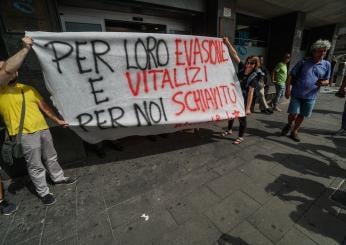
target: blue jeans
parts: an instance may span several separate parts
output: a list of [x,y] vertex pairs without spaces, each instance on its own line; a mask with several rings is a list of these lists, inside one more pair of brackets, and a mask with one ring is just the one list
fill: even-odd
[[342,117],[342,129],[345,129],[346,131],[346,100],[345,102],[344,109]]
[[276,89],[276,95],[273,101],[273,107],[276,107],[279,103],[280,100],[284,93],[285,89],[285,84],[280,84],[276,83],[275,85]]

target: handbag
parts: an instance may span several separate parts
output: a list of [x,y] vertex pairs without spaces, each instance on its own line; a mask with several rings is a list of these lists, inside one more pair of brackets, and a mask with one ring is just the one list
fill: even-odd
[[8,131],[6,130],[5,134],[5,138],[1,149],[1,155],[4,162],[11,166],[12,165],[14,164],[14,159],[19,159],[23,157],[24,155],[23,147],[22,146],[21,141],[24,123],[25,111],[25,98],[23,90],[21,91],[23,100],[22,103],[20,122],[19,127],[19,131],[14,141],[9,135]]

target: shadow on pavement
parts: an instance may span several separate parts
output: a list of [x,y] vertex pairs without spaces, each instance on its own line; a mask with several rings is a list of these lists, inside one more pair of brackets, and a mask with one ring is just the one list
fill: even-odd
[[250,245],[250,244],[246,242],[242,239],[238,237],[231,236],[227,234],[223,233],[217,241],[217,244],[220,245],[232,245],[230,244],[239,245]]
[[[345,210],[346,207],[339,203],[330,199],[330,196],[335,190],[328,188],[323,184],[316,181],[304,178],[289,176],[282,173],[276,180],[284,183],[284,187],[277,193],[272,194],[284,201],[294,203],[296,206],[296,210],[290,213],[290,218],[306,232],[318,234],[324,237],[329,237],[338,243],[336,244],[343,244],[346,237],[344,231],[346,228],[346,218],[346,214],[340,211],[340,209]],[[270,191],[272,184],[267,185],[266,190]]]

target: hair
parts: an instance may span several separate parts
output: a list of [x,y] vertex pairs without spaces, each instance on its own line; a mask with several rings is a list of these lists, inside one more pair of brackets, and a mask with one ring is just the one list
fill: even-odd
[[247,58],[245,64],[249,61],[250,62],[254,62],[256,64],[254,68],[254,70],[255,70],[261,67],[260,60],[258,56],[250,56],[248,57]]
[[318,49],[324,49],[329,50],[331,46],[331,44],[328,40],[324,40],[320,39],[318,40],[314,43],[313,43],[311,47],[311,51]]

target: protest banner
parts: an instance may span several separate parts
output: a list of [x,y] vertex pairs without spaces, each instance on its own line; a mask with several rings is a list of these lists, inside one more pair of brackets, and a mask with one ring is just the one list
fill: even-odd
[[214,122],[244,115],[244,102],[237,77],[227,49],[220,38],[180,35],[133,33],[98,33],[84,32],[72,33],[27,32],[26,35],[34,39],[34,44],[33,48],[41,64],[46,86],[52,96],[53,103],[63,117],[82,138],[91,143],[125,137],[131,135],[142,135],[159,134],[165,132],[172,132],[186,128],[199,127],[207,127],[208,122]]

